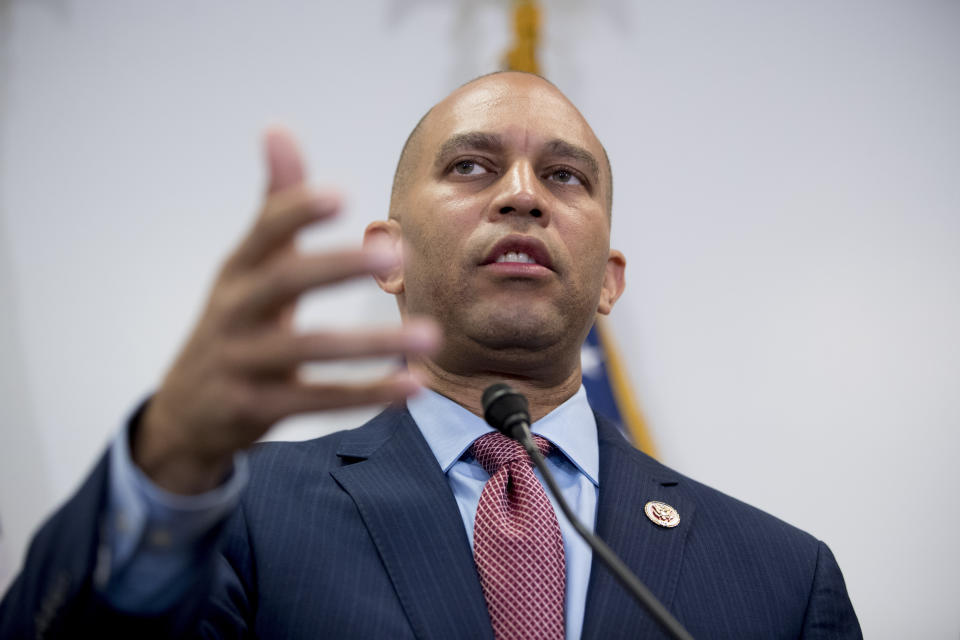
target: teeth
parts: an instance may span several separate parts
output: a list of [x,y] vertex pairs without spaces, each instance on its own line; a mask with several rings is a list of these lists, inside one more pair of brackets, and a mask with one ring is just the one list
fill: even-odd
[[508,262],[513,263],[521,263],[538,264],[535,260],[525,253],[521,252],[511,252],[513,251],[502,254],[495,262],[502,263]]

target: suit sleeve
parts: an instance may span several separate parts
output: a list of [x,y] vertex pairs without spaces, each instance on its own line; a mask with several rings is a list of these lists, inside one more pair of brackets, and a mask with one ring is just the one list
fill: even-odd
[[[219,552],[222,543],[224,523],[216,524],[197,541],[192,551],[191,573],[183,579],[181,597],[163,611],[149,615],[124,613],[111,606],[101,593],[110,578],[110,553],[105,534],[109,495],[109,452],[99,461],[77,493],[46,522],[31,542],[23,569],[0,604],[0,638],[156,638],[189,637],[200,634],[201,622],[211,613],[211,593],[236,583]],[[237,627],[221,614],[217,622],[225,623],[220,629],[208,628],[202,632],[205,637],[237,637]]]
[[806,640],[814,640],[829,639],[834,640],[859,639],[863,638],[859,623],[848,594],[842,573],[831,551],[824,542],[819,542],[816,568],[812,588],[805,613],[802,637]]
[[172,494],[155,485],[133,462],[129,449],[129,431],[133,424],[131,420],[131,425],[119,432],[110,449],[106,515],[102,536],[110,551],[110,576],[105,586],[100,590],[113,607],[130,613],[147,614],[159,612],[182,600],[184,592],[192,578],[195,554],[204,552],[202,540],[234,511],[245,486],[247,475],[245,453],[236,453],[232,472],[221,485],[203,494],[186,496]]

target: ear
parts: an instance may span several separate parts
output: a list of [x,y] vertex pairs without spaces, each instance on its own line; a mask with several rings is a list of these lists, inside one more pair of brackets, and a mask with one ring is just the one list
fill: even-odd
[[600,299],[598,305],[598,313],[608,315],[611,311],[615,302],[621,295],[625,287],[625,268],[626,260],[622,253],[616,250],[611,250],[606,264]]
[[381,289],[388,293],[396,295],[402,294],[404,290],[403,271],[403,258],[401,232],[399,224],[395,219],[373,221],[365,228],[363,243],[364,249],[370,249],[374,247],[389,247],[401,258],[394,267],[373,275]]

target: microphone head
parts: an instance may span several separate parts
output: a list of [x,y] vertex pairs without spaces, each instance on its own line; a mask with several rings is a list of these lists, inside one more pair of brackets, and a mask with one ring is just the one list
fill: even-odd
[[529,424],[529,411],[527,399],[521,394],[505,383],[495,383],[487,388],[483,393],[481,401],[486,422],[508,437],[515,438],[514,427],[520,422]]

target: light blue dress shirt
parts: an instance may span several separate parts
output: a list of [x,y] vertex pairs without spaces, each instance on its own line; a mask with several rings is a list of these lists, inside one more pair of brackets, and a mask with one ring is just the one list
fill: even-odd
[[[492,430],[485,421],[449,399],[430,390],[425,390],[407,400],[408,408],[447,477],[460,511],[472,549],[474,521],[480,495],[490,474],[466,451],[476,439]],[[560,451],[553,451],[546,461],[564,497],[578,518],[592,531],[594,527],[598,495],[599,455],[595,417],[587,401],[585,389],[581,386],[577,393],[550,413],[531,425],[531,431],[547,439]],[[544,486],[554,507],[563,539],[566,565],[565,626],[567,640],[579,638],[582,630],[592,557],[592,552],[562,513],[554,498]],[[536,469],[537,478],[543,483],[540,472]]]
[[[131,461],[127,429],[120,430],[112,445],[110,453],[110,479],[105,548],[101,550],[95,580],[113,606],[136,614],[162,611],[186,590],[190,577],[191,557],[202,537],[233,510],[248,479],[246,454],[237,454],[232,475],[214,491],[195,496],[181,496],[167,492],[154,485]],[[474,517],[483,487],[490,476],[467,451],[474,440],[492,430],[482,419],[436,392],[425,390],[408,399],[408,408],[448,480],[462,516],[467,535],[472,547]],[[530,427],[533,432],[549,440],[557,449],[546,459],[567,502],[589,530],[594,527],[598,494],[599,456],[595,419],[582,386],[576,394]],[[564,543],[567,573],[565,601],[566,638],[580,638],[593,553],[569,523],[547,491],[556,512]]]

